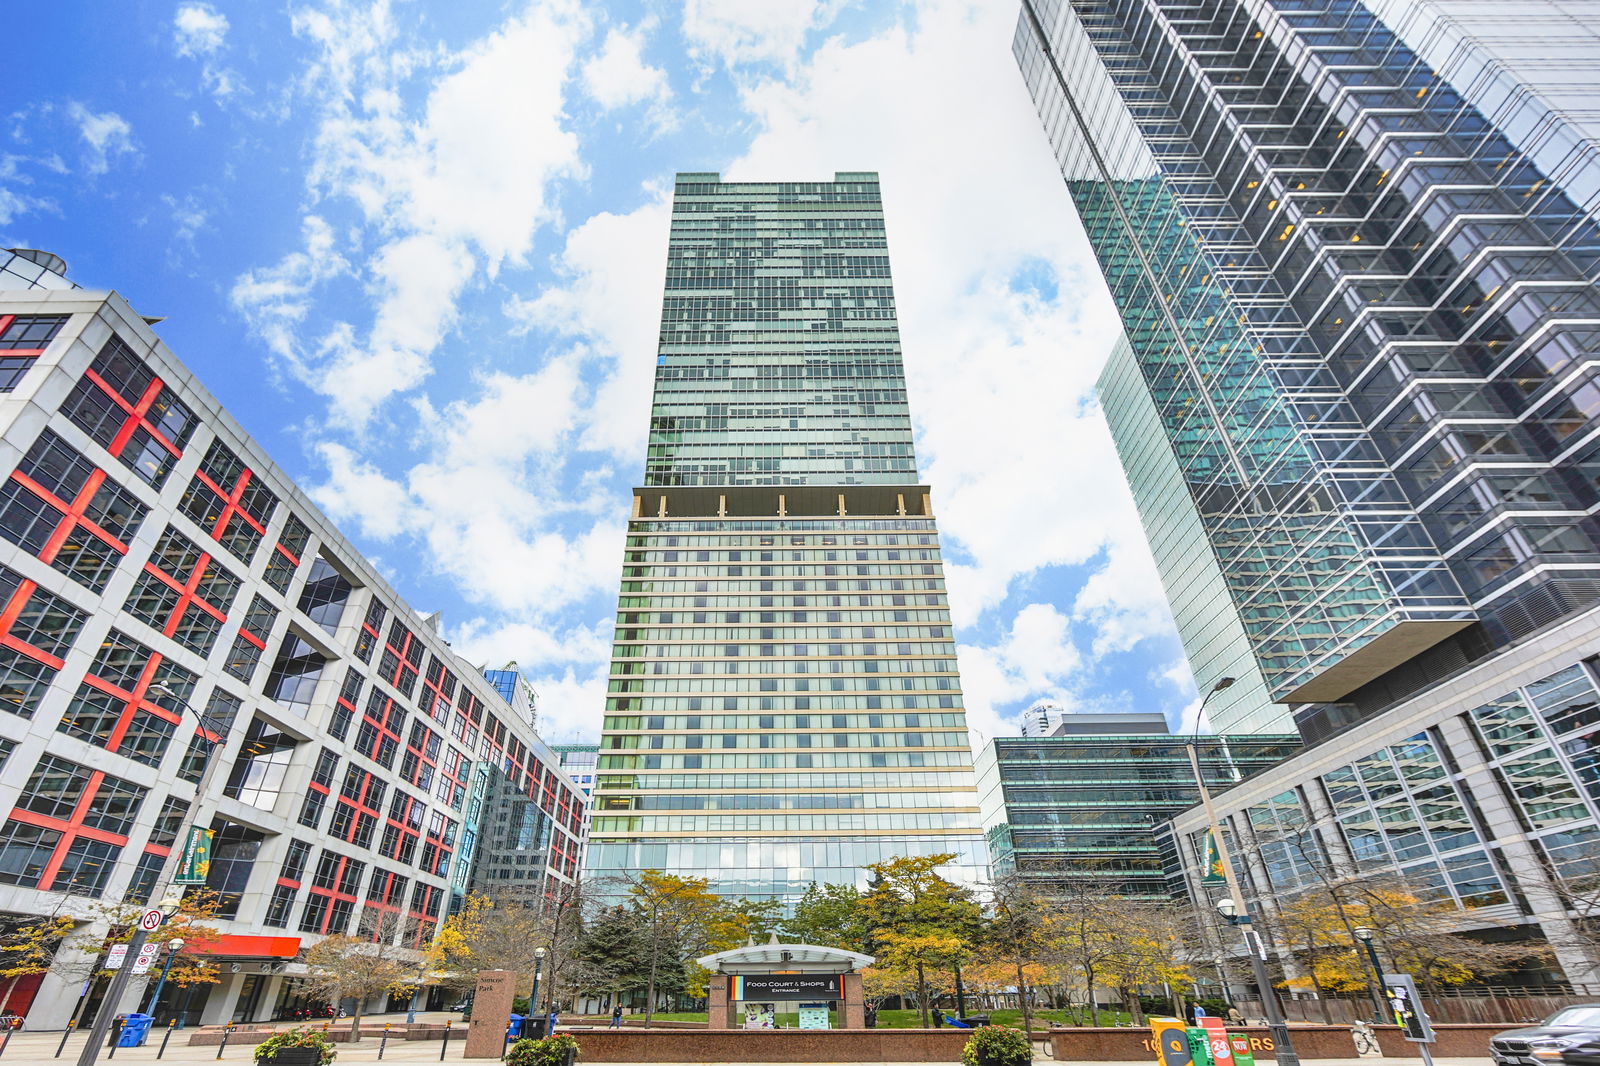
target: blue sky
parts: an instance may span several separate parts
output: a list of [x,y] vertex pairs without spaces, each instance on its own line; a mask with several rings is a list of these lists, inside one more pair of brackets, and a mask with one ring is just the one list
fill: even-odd
[[1013,732],[1016,714],[1043,697],[1081,708],[1182,711],[1194,690],[1091,387],[1116,333],[1115,318],[1009,51],[1015,6],[992,0],[914,4],[741,0],[635,3],[307,0],[257,4],[122,0],[114,17],[91,0],[29,5],[9,19],[6,124],[0,154],[0,244],[42,247],[66,257],[79,284],[119,289],[141,313],[170,316],[158,329],[169,344],[418,608],[440,611],[454,645],[476,663],[520,662],[538,690],[548,740],[597,737],[629,489],[641,475],[672,173],[707,169],[750,180],[828,179],[837,169],[881,172],[919,460],[941,520],[969,712],[980,734]]

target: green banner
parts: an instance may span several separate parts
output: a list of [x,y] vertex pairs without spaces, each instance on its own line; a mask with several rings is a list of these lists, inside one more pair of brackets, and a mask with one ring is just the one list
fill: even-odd
[[197,826],[191,827],[182,852],[178,869],[173,880],[175,884],[205,884],[211,863],[212,831]]
[[1226,878],[1219,849],[1213,832],[1208,831],[1205,838],[1204,868],[1205,872],[1201,880],[1202,884],[1221,884],[1226,883]]

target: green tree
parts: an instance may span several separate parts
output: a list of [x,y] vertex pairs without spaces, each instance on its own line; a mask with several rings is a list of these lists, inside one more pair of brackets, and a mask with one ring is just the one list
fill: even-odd
[[657,870],[644,870],[629,878],[628,896],[641,921],[647,937],[649,960],[645,1025],[651,1021],[658,992],[663,990],[662,979],[665,971],[676,970],[681,976],[686,962],[705,952],[714,925],[723,913],[723,901],[708,889],[708,879],[670,874]]
[[952,852],[928,856],[899,857],[865,867],[870,874],[868,890],[862,897],[862,911],[873,951],[889,966],[906,966],[916,970],[919,1010],[924,1026],[929,1023],[926,971],[929,966],[955,966],[967,955],[981,928],[981,910],[970,889],[949,881],[937,871],[956,857]]
[[802,896],[790,918],[784,923],[782,935],[789,941],[866,952],[868,947],[868,933],[861,892],[852,884],[833,884],[819,885],[813,882]]
[[[650,948],[649,939],[637,913],[627,907],[617,906],[601,912],[586,924],[574,950],[577,973],[573,976],[575,986],[588,992],[609,994],[615,999],[646,988],[650,964]],[[673,983],[674,974],[669,971],[666,975],[668,985]]]

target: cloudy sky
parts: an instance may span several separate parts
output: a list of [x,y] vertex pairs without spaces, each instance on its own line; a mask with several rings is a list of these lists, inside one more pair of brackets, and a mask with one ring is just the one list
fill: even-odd
[[688,0],[681,4],[382,0],[289,0],[258,4],[155,0],[27,4],[8,19],[6,126],[0,148],[0,244],[44,247],[66,257],[79,284],[118,289],[143,313],[168,316],[162,336],[417,607],[442,610],[450,639],[475,663],[519,662],[539,690],[547,740],[597,737],[629,490],[640,479],[673,172],[702,169],[746,180],[828,180],[837,169],[880,171],[920,462],[940,515],[969,713],[981,734],[1014,733],[1016,715],[1041,698],[1080,708],[1182,711],[1193,687],[1091,387],[1115,336],[1115,317],[1009,51],[1017,7],[1007,0],[912,3],[787,0]]

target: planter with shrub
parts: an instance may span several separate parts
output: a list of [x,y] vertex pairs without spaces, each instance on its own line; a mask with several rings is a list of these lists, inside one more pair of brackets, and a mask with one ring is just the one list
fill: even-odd
[[572,1066],[578,1055],[578,1041],[566,1033],[541,1039],[521,1039],[512,1044],[504,1058],[506,1066]]
[[254,1050],[254,1059],[262,1066],[331,1066],[336,1056],[336,1051],[332,1042],[325,1033],[313,1029],[296,1028],[279,1033],[260,1043]]
[[1031,1041],[1027,1035],[1016,1029],[994,1025],[986,1025],[975,1029],[963,1049],[962,1060],[965,1066],[1027,1066],[1033,1061],[1033,1050]]

